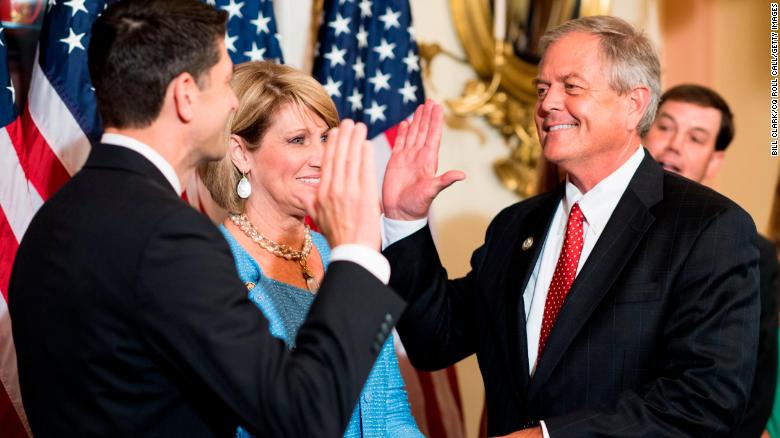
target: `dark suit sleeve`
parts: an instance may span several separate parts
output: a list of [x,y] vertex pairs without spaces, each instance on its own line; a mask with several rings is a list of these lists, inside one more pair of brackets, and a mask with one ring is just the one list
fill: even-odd
[[711,220],[702,230],[691,247],[670,288],[671,296],[661,338],[660,357],[649,366],[654,377],[641,392],[625,391],[614,403],[607,406],[597,406],[544,420],[551,437],[581,437],[604,436],[634,437],[689,436],[729,436],[740,420],[746,405],[755,370],[758,333],[759,305],[758,258],[755,229],[748,215],[738,208],[728,208]]
[[472,258],[472,271],[461,279],[449,280],[440,260],[428,226],[393,244],[384,251],[392,267],[390,285],[410,303],[397,327],[410,361],[416,369],[432,371],[447,367],[476,352],[476,332],[474,302],[477,291],[476,270],[482,259],[482,249],[477,249]]
[[162,365],[176,377],[184,391],[202,392],[195,399],[215,400],[212,405],[199,408],[224,411],[258,436],[338,436],[342,434],[370,369],[404,304],[396,294],[367,271],[353,263],[338,261],[331,264],[307,319],[300,329],[294,352],[289,352],[281,341],[272,337],[261,314],[247,298],[247,289],[238,279],[233,259],[222,236],[204,217],[180,210],[162,221],[148,244],[143,259],[139,261],[136,296],[139,329]]
[[760,280],[761,310],[757,365],[753,386],[745,415],[735,436],[743,437],[759,437],[766,426],[772,411],[774,400],[778,365],[777,361],[778,353],[777,334],[778,318],[777,299],[780,288],[777,253],[774,244],[759,235],[758,242],[760,257],[759,264]]

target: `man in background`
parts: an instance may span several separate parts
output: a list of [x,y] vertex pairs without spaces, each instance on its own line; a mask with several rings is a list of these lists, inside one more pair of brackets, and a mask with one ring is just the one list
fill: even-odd
[[[732,140],[735,132],[732,113],[726,101],[713,90],[699,85],[687,84],[673,87],[663,94],[653,125],[643,139],[643,144],[664,168],[700,183],[711,185],[723,163],[725,152]],[[772,410],[776,385],[778,348],[777,339],[777,299],[779,286],[777,253],[774,245],[764,237],[758,235],[761,309],[756,373],[745,415],[735,433],[739,437],[759,437],[764,429]]]

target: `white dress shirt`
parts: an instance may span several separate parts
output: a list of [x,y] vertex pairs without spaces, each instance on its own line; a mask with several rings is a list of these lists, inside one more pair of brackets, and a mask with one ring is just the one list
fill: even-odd
[[[390,266],[385,257],[379,252],[367,246],[358,244],[343,244],[331,249],[331,261],[350,261],[363,267],[385,284],[389,283],[390,273]],[[138,153],[148,160],[159,170],[174,189],[177,194],[181,195],[183,191],[182,184],[179,180],[172,165],[158,152],[147,144],[128,136],[114,133],[104,133],[101,139],[102,143],[125,147]]]
[[134,138],[125,135],[114,133],[104,133],[101,139],[101,143],[125,147],[138,153],[148,160],[159,170],[174,189],[177,194],[181,195],[183,192],[182,184],[179,180],[177,175],[172,165],[157,151],[148,145]]
[[[619,201],[644,157],[644,149],[640,146],[625,163],[587,192],[583,194],[578,188],[567,179],[564,196],[558,206],[543,245],[541,254],[536,263],[523,295],[525,309],[529,368],[531,376],[535,372],[539,341],[546,297],[563,243],[569,212],[574,203],[578,202],[585,218],[583,226],[583,247],[577,269],[579,273],[610,218]],[[383,248],[416,232],[427,224],[427,219],[412,221],[403,221],[390,219],[383,216]],[[549,437],[543,420],[541,424],[545,438]]]

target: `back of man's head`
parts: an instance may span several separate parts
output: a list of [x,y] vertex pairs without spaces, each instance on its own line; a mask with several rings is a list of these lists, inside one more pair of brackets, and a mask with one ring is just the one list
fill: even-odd
[[700,85],[692,84],[683,84],[668,89],[661,97],[660,105],[666,102],[682,102],[694,104],[706,108],[713,108],[719,111],[721,115],[720,127],[716,137],[715,146],[715,151],[722,151],[726,149],[732,141],[735,134],[733,115],[727,103],[718,93],[711,89]]
[[185,72],[190,73],[199,83],[205,79],[205,73],[220,60],[219,40],[224,37],[227,14],[196,0],[128,0],[114,4],[106,9],[93,25],[91,38],[88,50],[88,65],[97,100],[98,110],[105,127],[122,128],[146,128],[159,116],[168,85],[177,76]]

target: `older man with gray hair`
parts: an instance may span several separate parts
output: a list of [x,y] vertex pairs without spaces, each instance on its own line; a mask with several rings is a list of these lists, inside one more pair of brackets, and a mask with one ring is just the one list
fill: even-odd
[[538,96],[534,115],[544,156],[566,172],[566,180],[557,188],[504,209],[490,224],[483,245],[473,253],[470,272],[463,278],[448,281],[424,218],[438,192],[462,176],[452,172],[436,177],[441,109],[431,103],[398,133],[404,141],[394,149],[384,181],[385,253],[393,269],[391,283],[410,303],[397,327],[413,365],[425,370],[440,369],[476,352],[485,384],[489,435],[570,437],[611,436],[730,436],[743,415],[755,368],[759,307],[756,232],[749,215],[728,199],[703,186],[663,170],[642,146],[641,137],[651,126],[660,95],[659,60],[649,40],[622,19],[602,16],[571,20],[548,32],[543,39],[544,51],[535,82]]

